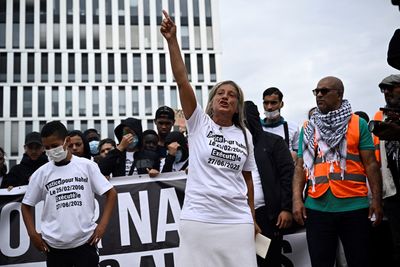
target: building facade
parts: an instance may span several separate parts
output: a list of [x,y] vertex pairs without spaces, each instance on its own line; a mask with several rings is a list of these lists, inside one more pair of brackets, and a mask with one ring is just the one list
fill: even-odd
[[5,149],[9,168],[22,158],[25,134],[34,131],[39,131],[46,122],[52,120],[61,120],[69,130],[95,128],[100,132],[102,138],[114,137],[113,129],[125,118],[134,117],[142,120],[143,129],[152,129],[155,110],[162,105],[168,105],[175,109],[180,109],[177,87],[170,67],[168,50],[159,30],[162,18],[162,9],[167,10],[178,27],[178,33],[184,59],[190,79],[200,104],[206,103],[209,89],[214,83],[219,75],[220,46],[219,48],[218,1],[214,0],[0,0],[0,146]]

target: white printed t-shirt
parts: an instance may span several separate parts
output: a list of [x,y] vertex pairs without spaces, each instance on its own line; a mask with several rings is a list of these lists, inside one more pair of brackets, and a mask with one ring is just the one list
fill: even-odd
[[40,201],[44,201],[41,220],[41,231],[42,237],[51,247],[63,249],[75,248],[87,242],[96,227],[95,219],[95,204],[94,193],[102,195],[113,187],[108,180],[102,175],[96,163],[84,158],[73,156],[69,164],[62,166],[56,166],[52,160],[39,168],[31,177],[26,193],[22,202],[27,205],[34,206]]
[[181,214],[181,219],[212,223],[253,223],[253,219],[251,213],[250,208],[247,202],[247,187],[241,170],[251,171],[256,169],[254,157],[252,138],[249,132],[246,130],[249,153],[247,152],[245,138],[241,129],[235,126],[226,127],[222,127],[216,124],[209,116],[207,116],[198,104],[195,110],[187,121],[188,131],[188,141],[190,149],[189,158],[190,165],[186,184],[184,205]]

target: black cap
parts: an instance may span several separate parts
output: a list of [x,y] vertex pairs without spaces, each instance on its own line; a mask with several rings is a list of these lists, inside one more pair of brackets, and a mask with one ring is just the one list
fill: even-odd
[[25,145],[28,145],[34,143],[41,145],[42,145],[41,137],[40,133],[36,132],[32,132],[28,134],[27,134],[25,138]]
[[142,135],[142,128],[141,121],[138,119],[136,119],[131,117],[126,119],[121,121],[121,122],[114,130],[114,132],[119,142],[121,142],[123,135],[123,128],[126,127],[127,127],[134,131],[136,135],[139,139],[139,143],[141,143]]
[[391,87],[395,86],[400,85],[400,75],[396,74],[398,75],[391,75],[383,79],[379,86],[381,89],[389,87]]
[[173,109],[167,106],[162,106],[158,108],[156,112],[155,117],[156,120],[161,117],[164,117],[171,120],[175,121],[175,113]]

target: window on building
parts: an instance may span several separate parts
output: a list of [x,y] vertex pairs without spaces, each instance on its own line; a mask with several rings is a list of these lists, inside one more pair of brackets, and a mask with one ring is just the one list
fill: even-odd
[[3,107],[5,106],[4,103],[4,89],[1,85],[0,88],[0,118],[3,118],[4,114],[3,116],[4,112]]
[[200,106],[203,106],[202,90],[201,86],[196,86],[195,89],[196,99]]
[[147,61],[147,81],[149,82],[153,82],[154,80],[153,63],[153,58],[152,54],[148,54],[146,55]]
[[186,68],[189,81],[191,81],[191,65],[190,54],[184,54],[184,58],[185,66]]
[[45,88],[43,87],[38,87],[38,116],[40,117],[44,117],[45,115]]
[[142,75],[141,70],[141,55],[139,54],[133,54],[133,71],[134,82],[141,82],[142,79],[141,78]]
[[13,3],[13,23],[12,28],[13,26],[12,35],[12,42],[13,48],[19,48],[19,41],[20,29],[19,25],[20,21],[19,19],[20,13],[20,1],[18,0],[14,0]]
[[207,48],[209,49],[213,49],[213,38],[212,21],[212,17],[211,4],[211,0],[205,0],[206,22],[206,26],[207,44]]
[[68,81],[70,82],[74,82],[75,80],[75,53],[69,53],[68,56]]
[[39,129],[42,129],[43,127],[46,123],[46,121],[45,120],[41,120],[40,122],[39,120]]
[[88,121],[86,120],[81,120],[80,125],[80,130],[83,132],[88,129]]
[[107,136],[109,137],[113,137],[114,135],[114,120],[107,120]]
[[145,114],[147,115],[151,115],[152,113],[152,104],[151,91],[151,87],[149,86],[145,86]]
[[189,27],[187,26],[181,26],[181,37],[182,45],[181,43],[182,49],[183,50],[188,50],[190,46],[189,41]]
[[200,19],[199,4],[199,0],[193,0],[193,16],[194,22],[193,20],[194,26],[194,37],[195,49],[197,50],[201,49],[201,42],[200,23]]
[[81,76],[82,82],[88,82],[88,54],[84,53],[83,53],[81,57],[81,69],[82,74]]
[[59,49],[60,47],[60,1],[58,0],[53,0],[53,43],[53,48],[55,49]]
[[131,42],[131,48],[134,49],[140,48],[139,47],[139,36],[138,17],[138,1],[136,0],[130,0],[130,18]]
[[26,117],[31,117],[32,115],[32,88],[30,87],[24,87],[23,90],[23,116]]
[[112,87],[108,86],[106,88],[106,116],[112,116],[113,114],[113,102]]
[[14,53],[14,61],[13,65],[14,71],[14,82],[20,82],[21,80],[21,54],[19,53]]
[[33,131],[33,125],[32,121],[25,121],[25,134],[30,133]]
[[5,40],[6,24],[6,2],[0,5],[0,48],[5,48]]
[[97,86],[96,86],[92,88],[92,115],[95,116],[99,116],[99,90]]
[[52,87],[52,116],[59,116],[59,95],[58,88],[56,87]]
[[35,64],[34,59],[35,57],[34,53],[28,53],[28,69],[27,78],[28,82],[34,82],[35,76]]
[[119,115],[122,116],[126,116],[126,102],[125,87],[121,87],[123,86],[119,87],[118,95],[119,99]]
[[181,21],[181,25],[184,26],[188,26],[188,9],[187,0],[180,0]]
[[105,9],[106,17],[106,48],[108,49],[112,49],[113,47],[113,39],[112,20],[112,0],[106,0],[105,5],[106,11]]
[[19,126],[17,121],[12,121],[11,124],[11,156],[18,156],[19,144],[18,140],[19,134]]
[[175,1],[173,0],[168,0],[168,11],[169,15],[174,22],[175,20]]
[[42,53],[41,56],[41,81],[44,82],[48,82],[48,54],[46,53]]
[[212,82],[216,82],[217,78],[216,80],[216,67],[215,56],[214,54],[210,54],[209,58],[210,60],[209,59],[210,65],[210,79]]
[[132,86],[132,115],[135,116],[139,115],[139,100],[138,87],[136,86]]
[[125,47],[125,21],[124,0],[118,0],[118,16],[119,34],[119,47],[120,49],[124,49]]
[[114,55],[113,53],[109,53],[108,56],[108,80],[109,82],[113,82],[115,81],[115,77],[114,62]]
[[71,131],[75,129],[74,125],[74,121],[72,120],[68,120],[67,123],[66,127],[68,131]]
[[102,77],[101,68],[101,55],[100,53],[96,53],[95,56],[95,81],[97,82],[101,82],[101,75]]
[[61,82],[62,78],[62,62],[61,53],[55,53],[55,63],[54,65],[55,69],[55,73],[54,78],[55,82]]
[[33,48],[34,46],[34,2],[32,1],[28,1],[26,2],[25,11],[25,24],[26,22],[25,29],[25,47],[28,48]]
[[165,54],[161,54],[159,55],[160,67],[159,65],[160,71],[160,81],[162,82],[166,82],[166,59]]
[[144,28],[144,48],[146,49],[150,49],[151,47],[151,38],[150,19],[150,1],[143,1]]
[[6,82],[7,80],[7,53],[0,53],[0,82]]
[[170,95],[171,103],[170,107],[173,109],[177,109],[178,106],[177,101],[177,90],[176,86],[171,86],[170,91]]
[[99,3],[98,1],[100,0],[92,0],[92,6],[93,24],[93,48],[95,49],[99,49]]
[[[156,25],[161,25],[162,19],[162,12],[159,11],[163,9],[162,2],[162,0],[156,0],[156,11],[157,9],[156,16]],[[157,48],[159,49],[163,49],[164,43],[163,44],[163,39],[164,39],[160,32],[161,31],[157,31]]]
[[122,82],[126,82],[128,81],[128,77],[127,62],[127,54],[121,54],[121,80]]
[[197,62],[198,76],[198,80],[199,82],[203,82],[204,80],[204,74],[203,59],[203,55],[201,54],[197,54]]
[[86,88],[82,86],[80,87],[79,88],[79,116],[86,116]]
[[65,116],[72,116],[73,114],[73,107],[72,98],[73,100],[72,93],[72,87],[69,86],[65,88]]
[[40,47],[41,49],[45,49],[46,47],[46,30],[47,12],[46,1],[48,0],[40,0]]
[[[98,130],[99,133],[101,133],[101,121],[99,120],[95,120],[94,123],[94,127],[97,131]],[[109,137],[112,138],[112,136]]]
[[158,86],[157,90],[158,92],[157,91],[158,101],[158,106],[162,106],[166,105],[164,103],[164,90],[163,86]]
[[10,88],[10,117],[17,117],[18,105],[18,88],[13,86],[13,87]]
[[80,26],[80,48],[82,49],[86,49],[86,0],[80,0],[79,16]]
[[148,129],[154,130],[154,120],[150,119],[152,120],[147,120],[147,129]]

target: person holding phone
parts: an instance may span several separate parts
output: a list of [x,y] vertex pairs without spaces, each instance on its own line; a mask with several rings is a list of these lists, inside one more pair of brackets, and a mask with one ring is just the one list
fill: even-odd
[[168,45],[172,70],[179,89],[180,100],[188,128],[189,156],[190,167],[188,173],[185,194],[185,199],[181,213],[179,230],[180,238],[180,246],[178,252],[176,266],[226,266],[235,267],[244,266],[248,267],[257,266],[256,259],[255,242],[254,238],[259,229],[255,221],[253,190],[251,171],[256,169],[251,135],[244,125],[244,98],[243,93],[239,86],[233,81],[224,81],[215,85],[209,94],[209,99],[205,112],[197,102],[193,89],[189,82],[187,74],[176,35],[176,26],[166,11],[163,11],[165,17],[162,22],[160,30]]

